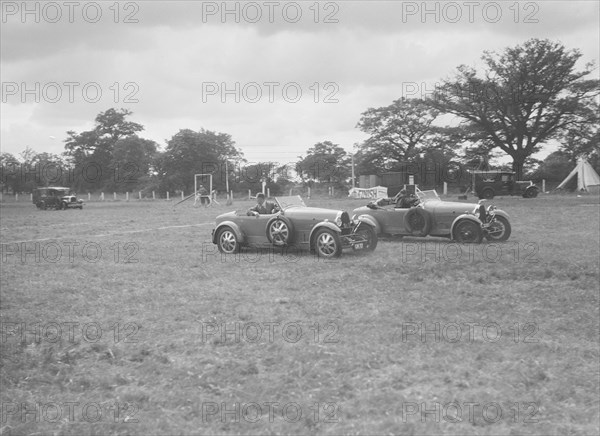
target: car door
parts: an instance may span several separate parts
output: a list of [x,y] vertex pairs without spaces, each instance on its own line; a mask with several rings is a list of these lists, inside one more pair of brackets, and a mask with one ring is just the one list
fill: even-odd
[[373,214],[380,224],[381,224],[382,228],[381,232],[391,234],[405,234],[406,232],[404,224],[404,218],[409,209],[410,208],[397,208],[390,206],[384,208],[375,210]]
[[256,216],[239,216],[239,224],[246,237],[246,243],[253,245],[260,245],[269,243],[266,233],[267,222],[275,215],[272,214],[264,214]]

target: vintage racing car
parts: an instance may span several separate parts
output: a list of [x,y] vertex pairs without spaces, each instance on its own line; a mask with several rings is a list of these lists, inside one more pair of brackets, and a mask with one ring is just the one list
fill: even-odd
[[447,237],[460,243],[480,243],[484,237],[491,241],[505,241],[510,237],[511,227],[508,214],[492,205],[485,207],[481,199],[478,204],[442,201],[435,190],[421,191],[415,187],[414,201],[411,207],[401,208],[396,204],[382,206],[376,202],[372,202],[365,206],[355,209],[353,219],[358,219],[370,222],[376,229],[378,235],[421,236],[430,236]]
[[216,219],[216,225],[212,232],[212,241],[222,253],[234,253],[239,251],[242,246],[261,247],[266,246],[284,247],[289,246],[305,248],[324,258],[338,257],[344,249],[372,251],[376,248],[378,240],[374,225],[366,219],[351,220],[349,214],[345,211],[311,207],[307,207],[300,196],[276,197],[275,200],[279,210],[275,213],[249,216],[246,211],[234,211],[219,215]]

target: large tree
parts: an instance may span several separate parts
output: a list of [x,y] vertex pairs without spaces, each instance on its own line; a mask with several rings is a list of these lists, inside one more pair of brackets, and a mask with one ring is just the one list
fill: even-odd
[[582,54],[577,50],[568,50],[561,44],[547,40],[531,39],[520,45],[506,49],[501,53],[487,52],[483,55],[484,69],[481,73],[474,68],[463,65],[458,67],[455,77],[445,81],[428,103],[433,107],[443,112],[459,116],[468,127],[478,131],[483,139],[513,158],[513,170],[521,177],[526,159],[541,148],[545,142],[558,137],[578,120],[584,108],[589,106],[598,94],[598,80],[585,79],[593,70],[593,65],[589,64],[576,72],[576,64]]
[[153,168],[153,164],[156,157],[158,146],[154,141],[133,136],[129,136],[118,140],[115,144],[111,155],[110,170],[113,176],[106,187],[114,191],[124,192],[141,189],[150,183]]
[[392,169],[396,164],[408,162],[413,159],[427,147],[431,145],[431,141],[439,130],[433,123],[440,113],[437,109],[433,108],[423,100],[400,98],[388,106],[376,108],[370,108],[363,113],[357,125],[364,132],[371,136],[361,145],[359,153],[361,172],[377,169],[380,171],[386,169]]
[[125,119],[133,113],[125,109],[116,110],[112,108],[99,114],[95,119],[95,125],[93,129],[79,133],[72,131],[67,132],[68,137],[65,141],[65,154],[71,162],[74,168],[74,174],[78,176],[74,182],[76,188],[98,189],[110,182],[114,175],[111,167],[112,155],[115,145],[119,139],[133,136],[144,129],[142,125]]
[[296,171],[301,178],[306,181],[328,182],[342,185],[351,174],[351,158],[342,147],[329,141],[324,141],[316,144],[308,150],[305,157],[301,157],[296,166]]
[[241,152],[235,147],[235,143],[229,134],[213,132],[202,128],[198,133],[187,128],[176,133],[167,143],[167,148],[156,161],[156,170],[161,181],[161,188],[165,190],[173,190],[177,189],[192,193],[194,186],[194,174],[213,174],[213,189],[225,190],[225,159],[241,157]]

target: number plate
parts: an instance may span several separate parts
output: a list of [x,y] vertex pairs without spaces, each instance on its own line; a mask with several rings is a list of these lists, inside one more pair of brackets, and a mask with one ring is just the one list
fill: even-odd
[[356,243],[355,245],[354,243],[354,247],[353,245],[354,250],[359,250],[364,248],[364,243]]

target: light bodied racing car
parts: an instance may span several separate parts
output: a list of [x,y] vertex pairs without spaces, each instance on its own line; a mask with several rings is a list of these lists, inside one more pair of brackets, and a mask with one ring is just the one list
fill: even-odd
[[230,212],[217,216],[216,225],[212,232],[212,241],[223,254],[237,253],[244,246],[259,248],[264,247],[297,247],[307,249],[324,258],[331,258],[340,256],[344,248],[356,251],[372,251],[376,248],[378,239],[374,225],[367,219],[360,219],[351,220],[347,211],[311,207],[307,207],[300,196],[275,197],[278,211],[272,214],[249,215],[246,210]]
[[378,235],[395,236],[431,236],[446,237],[461,243],[480,243],[484,237],[490,241],[506,241],[512,232],[508,214],[492,205],[485,207],[482,200],[476,204],[459,202],[443,201],[435,190],[421,191],[416,187],[411,207],[401,207],[397,204],[382,205],[386,201],[376,201],[355,209],[353,218],[369,222],[375,228]]

